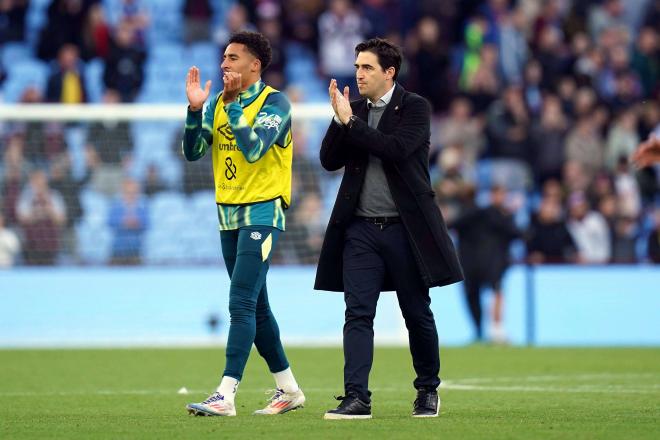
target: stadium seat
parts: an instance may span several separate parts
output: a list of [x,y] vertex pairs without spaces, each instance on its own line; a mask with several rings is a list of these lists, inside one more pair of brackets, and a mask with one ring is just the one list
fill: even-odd
[[4,88],[4,100],[7,102],[15,102],[19,101],[21,95],[26,88],[30,86],[34,86],[43,93],[45,91],[49,70],[48,66],[46,63],[32,59],[26,59],[17,61],[12,64],[5,65],[7,72],[7,79]]
[[169,191],[168,191],[155,194],[150,198],[148,203],[149,217],[153,220],[152,227],[157,227],[158,224],[167,223],[171,223],[179,219],[183,215],[187,215],[188,210],[185,196],[179,192]]
[[2,61],[2,65],[7,66],[20,61],[31,60],[33,57],[32,50],[29,45],[24,43],[14,42],[8,42],[0,47],[0,54]]
[[105,264],[109,262],[112,250],[112,233],[109,227],[104,224],[99,224],[86,221],[87,217],[76,228],[76,232],[78,255],[82,262],[86,264]]
[[88,95],[88,101],[91,103],[96,103],[101,102],[105,88],[103,81],[104,63],[101,59],[93,59],[88,62],[85,67],[85,76]]
[[83,210],[83,218],[81,222],[91,226],[106,225],[109,211],[109,200],[105,195],[91,189],[83,189],[80,194],[80,199]]

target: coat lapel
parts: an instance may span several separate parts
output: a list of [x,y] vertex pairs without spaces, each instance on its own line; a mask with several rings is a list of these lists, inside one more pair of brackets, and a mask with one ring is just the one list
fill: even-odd
[[377,129],[382,132],[388,133],[392,127],[391,123],[394,116],[398,114],[401,110],[402,100],[403,95],[405,90],[397,83],[394,90],[392,97],[390,101],[386,107],[384,112],[379,122]]

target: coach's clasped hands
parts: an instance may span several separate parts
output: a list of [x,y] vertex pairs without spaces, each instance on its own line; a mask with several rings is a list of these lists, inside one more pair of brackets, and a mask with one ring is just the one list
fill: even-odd
[[230,103],[236,100],[240,92],[242,84],[242,75],[239,73],[228,71],[224,71],[223,76],[224,88],[222,98],[225,105]]
[[336,116],[343,124],[347,124],[350,118],[353,114],[349,99],[349,87],[345,86],[343,94],[338,90],[336,79],[331,79],[329,87],[329,95],[331,100],[331,104]]

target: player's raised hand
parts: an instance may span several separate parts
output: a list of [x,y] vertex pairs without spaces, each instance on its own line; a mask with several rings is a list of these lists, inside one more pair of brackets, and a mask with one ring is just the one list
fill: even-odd
[[225,71],[223,75],[223,79],[224,85],[222,96],[223,102],[226,104],[235,101],[242,88],[242,75],[239,73],[229,71]]
[[647,141],[643,142],[633,154],[631,158],[635,165],[640,168],[652,165],[656,163],[660,163],[660,138],[652,135]]
[[191,110],[196,111],[201,109],[204,103],[210,94],[211,80],[208,79],[203,90],[201,87],[199,70],[195,65],[188,70],[186,81],[186,93]]

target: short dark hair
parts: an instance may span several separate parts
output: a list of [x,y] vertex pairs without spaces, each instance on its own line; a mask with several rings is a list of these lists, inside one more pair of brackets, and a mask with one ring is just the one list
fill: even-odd
[[385,39],[379,38],[373,38],[356,45],[355,52],[356,57],[361,52],[369,51],[376,55],[379,63],[383,70],[386,70],[392,66],[395,70],[393,78],[395,81],[399,73],[402,62],[402,53],[400,48]]
[[242,44],[246,46],[247,50],[253,55],[261,61],[261,72],[265,71],[270,64],[272,59],[272,51],[271,46],[267,38],[262,34],[258,32],[244,31],[240,31],[231,35],[227,44],[228,45],[232,43]]

